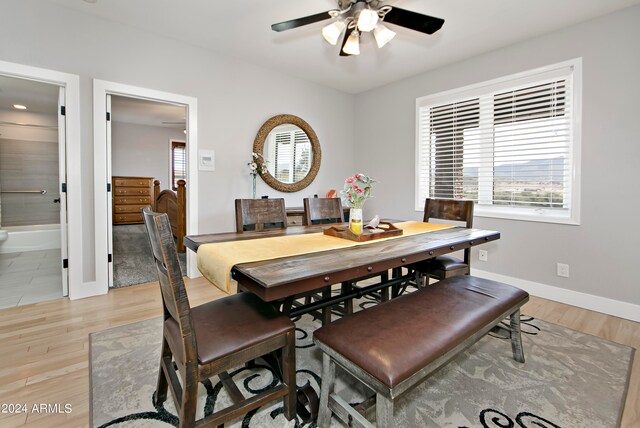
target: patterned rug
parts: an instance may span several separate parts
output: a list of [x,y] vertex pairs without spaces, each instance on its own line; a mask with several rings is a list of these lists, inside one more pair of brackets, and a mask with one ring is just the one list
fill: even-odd
[[[617,427],[622,414],[634,349],[542,321],[522,316],[523,342],[526,362],[521,365],[512,359],[510,340],[497,333],[490,333],[420,385],[396,401],[396,427]],[[161,319],[157,318],[90,334],[91,423],[95,427],[163,427],[178,426],[171,397],[161,406],[153,407],[152,400],[160,357]],[[312,342],[312,331],[320,326],[319,322],[306,315],[297,321],[297,384],[302,385],[308,381],[316,391],[320,391],[321,353]],[[282,414],[281,401],[255,410],[226,427],[315,427],[315,422],[305,423],[299,419],[288,422]],[[268,367],[259,365],[251,370],[241,367],[231,373],[247,397],[277,382]],[[199,417],[231,402],[216,377],[200,384]],[[336,391],[350,403],[357,403],[371,394],[338,368]],[[332,426],[343,426],[332,418]]]

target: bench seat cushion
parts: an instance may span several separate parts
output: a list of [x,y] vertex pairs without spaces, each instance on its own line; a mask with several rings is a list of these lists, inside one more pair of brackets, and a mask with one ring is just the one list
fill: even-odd
[[528,293],[506,284],[470,276],[456,276],[436,283],[428,287],[342,318],[315,331],[313,336],[364,370],[391,389],[447,352],[515,306],[523,304],[528,300]]

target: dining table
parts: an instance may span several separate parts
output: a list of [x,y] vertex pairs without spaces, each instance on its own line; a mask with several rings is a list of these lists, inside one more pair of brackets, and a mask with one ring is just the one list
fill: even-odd
[[[339,303],[380,289],[394,287],[412,279],[411,273],[404,275],[400,274],[414,264],[432,258],[500,239],[500,233],[496,231],[452,226],[448,227],[427,232],[370,242],[365,244],[274,258],[268,258],[234,264],[230,270],[230,275],[238,284],[239,289],[251,292],[267,302],[289,302],[280,306],[284,312],[293,317]],[[322,233],[329,227],[336,225],[319,225],[297,226],[282,229],[190,235],[184,236],[185,247],[197,252],[202,245],[260,239]],[[291,306],[292,302],[299,296],[320,291],[330,285],[354,281],[388,271],[395,272],[388,281],[349,291],[348,294],[331,295],[323,299],[316,299],[307,305]],[[393,221],[394,224],[406,224],[399,221]],[[340,239],[327,236],[326,239]],[[348,227],[347,223],[338,226]]]

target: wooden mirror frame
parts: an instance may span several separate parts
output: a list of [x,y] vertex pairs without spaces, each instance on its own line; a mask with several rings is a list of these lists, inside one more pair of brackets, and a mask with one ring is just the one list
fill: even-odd
[[270,132],[276,127],[283,124],[292,124],[297,126],[305,132],[311,143],[313,157],[310,169],[306,176],[301,180],[292,184],[280,182],[268,172],[260,175],[266,184],[276,190],[284,192],[296,192],[308,187],[316,177],[320,167],[321,161],[321,148],[316,134],[308,123],[295,115],[281,114],[268,119],[259,130],[254,141],[253,152],[258,153],[264,156],[264,147],[266,139]]

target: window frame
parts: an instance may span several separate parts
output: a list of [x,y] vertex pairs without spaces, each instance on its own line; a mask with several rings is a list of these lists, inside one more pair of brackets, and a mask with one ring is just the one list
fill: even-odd
[[580,167],[581,153],[581,120],[582,90],[582,58],[576,58],[571,60],[462,87],[422,97],[416,98],[415,121],[415,210],[421,213],[424,209],[424,199],[429,196],[429,188],[422,190],[420,186],[422,177],[421,164],[421,109],[458,102],[476,97],[483,97],[498,91],[511,90],[519,86],[544,82],[561,76],[570,70],[571,102],[572,108],[569,128],[571,135],[571,140],[569,150],[570,171],[568,175],[571,188],[569,202],[570,206],[568,214],[563,216],[562,212],[540,208],[530,208],[496,205],[475,204],[474,216],[552,223],[580,225],[580,209],[581,179]]

